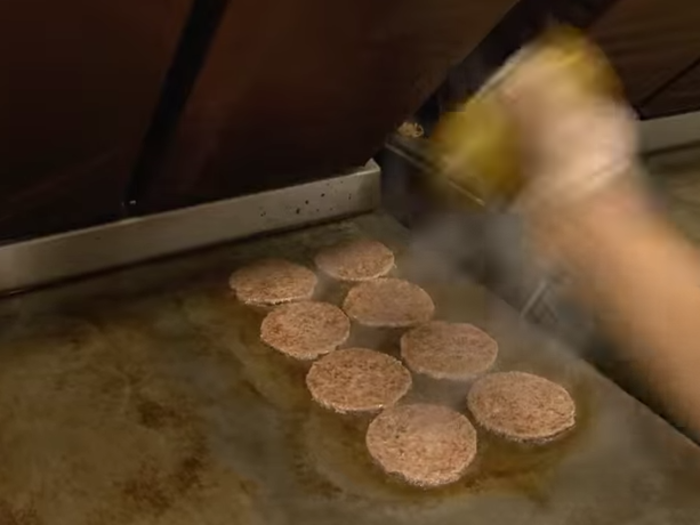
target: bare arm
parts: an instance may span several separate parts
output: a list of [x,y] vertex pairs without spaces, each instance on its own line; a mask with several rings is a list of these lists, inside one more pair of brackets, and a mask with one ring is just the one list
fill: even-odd
[[659,215],[652,210],[637,187],[622,182],[607,188],[585,203],[560,211],[556,221],[551,216],[545,234],[550,248],[556,251],[559,262],[572,278],[578,294],[593,310],[613,337],[628,361],[665,404],[670,413],[696,436],[700,436],[700,254]]
[[626,359],[660,398],[677,421],[700,438],[700,253],[673,228],[650,204],[639,178],[636,145],[636,123],[630,110],[621,103],[583,93],[562,74],[556,63],[541,61],[527,64],[502,86],[503,101],[520,127],[525,162],[530,182],[522,201],[523,213],[543,251],[571,277],[581,299],[588,304],[617,342]]

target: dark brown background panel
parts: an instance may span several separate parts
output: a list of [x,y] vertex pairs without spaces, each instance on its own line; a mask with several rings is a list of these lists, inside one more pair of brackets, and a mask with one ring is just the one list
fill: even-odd
[[0,4],[0,238],[5,239],[81,226],[119,215],[124,186],[128,178],[190,8],[191,0],[3,0]]
[[700,2],[692,0],[618,0],[591,28],[590,32],[608,54],[625,84],[630,100],[635,104],[641,104],[696,60],[700,55]]
[[539,36],[544,31],[551,26],[553,19],[583,29],[587,29],[618,0],[519,0],[462,62],[451,68],[445,81],[426,105],[422,107],[418,118],[428,128],[445,111],[463,101],[478,90],[506,61],[516,51]]
[[154,210],[264,189],[327,175],[343,168],[365,162],[382,144],[385,135],[415,109],[437,87],[450,66],[466,56],[515,0],[382,0],[237,0],[229,5],[199,79],[164,158],[139,197],[141,209]]
[[644,117],[649,118],[667,116],[680,113],[700,110],[700,61],[673,82],[668,85],[641,108],[641,111]]

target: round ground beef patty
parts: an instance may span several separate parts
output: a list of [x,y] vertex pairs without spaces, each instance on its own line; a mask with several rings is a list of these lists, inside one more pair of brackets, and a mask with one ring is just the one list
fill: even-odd
[[307,375],[306,382],[314,400],[323,406],[339,413],[352,413],[376,411],[393,405],[408,392],[412,383],[411,374],[397,359],[379,352],[363,348],[340,349],[323,357],[314,363]]
[[303,266],[281,259],[266,259],[241,268],[233,273],[229,280],[230,286],[240,301],[248,304],[263,305],[274,305],[293,301],[311,299],[317,282],[317,276],[310,270]]
[[346,315],[337,307],[331,304],[319,302],[304,301],[280,306],[276,308],[265,317],[261,325],[260,336],[262,341],[283,353],[295,358],[303,360],[312,360],[332,351],[348,339],[350,331],[350,322]]
[[413,404],[409,405],[398,405],[386,410],[376,417],[369,426],[366,437],[366,443],[371,456],[382,469],[390,475],[397,477],[410,484],[425,488],[436,487],[457,481],[464,473],[475,457],[477,450],[477,438],[476,431],[467,418],[457,412],[443,406],[426,404]]
[[490,374],[476,381],[468,394],[467,401],[468,407],[477,423],[488,430],[510,440],[535,443],[548,441],[574,426],[576,409],[572,397],[562,386],[541,377],[528,373],[512,371]]
[[419,326],[404,334],[401,339],[401,355],[404,361],[411,370],[437,379],[458,380],[468,380],[482,374],[492,367],[496,359],[498,351],[497,342],[487,334],[473,325],[464,323],[452,323],[441,321],[433,321]]
[[394,255],[386,246],[379,242],[370,240],[358,240],[324,249],[317,254],[315,261],[318,268],[331,277],[345,281],[364,281],[374,279],[385,275],[394,267]]
[[419,286],[403,280],[392,278],[382,278],[356,285],[348,292],[343,305],[343,309],[351,318],[364,325],[374,327],[407,327],[426,322],[433,316],[435,307],[431,297]]

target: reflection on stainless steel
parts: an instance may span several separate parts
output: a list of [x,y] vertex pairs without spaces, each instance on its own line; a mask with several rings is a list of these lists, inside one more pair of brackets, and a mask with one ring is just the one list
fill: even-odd
[[375,162],[371,161],[362,168],[338,177],[144,217],[125,220],[109,224],[0,247],[0,292],[19,289],[196,248],[241,238],[255,234],[303,225],[369,211],[378,207],[380,202],[380,171]]
[[[555,341],[532,329],[510,308],[465,277],[416,262],[408,232],[389,217],[373,214],[284,234],[250,240],[4,299],[0,304],[4,327],[0,334],[0,458],[0,523],[68,525],[145,523],[161,525],[210,524],[399,525],[477,523],[500,525],[595,523],[695,524],[700,513],[700,449]],[[531,448],[504,444],[481,432],[478,458],[464,479],[447,488],[423,492],[388,480],[370,461],[363,442],[366,419],[337,417],[313,404],[303,382],[306,368],[260,343],[258,329],[264,312],[236,303],[226,287],[230,270],[265,256],[282,256],[311,267],[314,254],[322,247],[362,237],[375,238],[392,249],[397,257],[396,276],[414,280],[433,295],[440,319],[471,322],[485,329],[500,342],[497,370],[528,370],[566,385],[577,402],[578,420],[574,432],[547,446]],[[441,402],[465,412],[465,385],[437,385],[417,379],[407,400]],[[369,346],[396,355],[401,331],[354,328],[348,345]],[[329,281],[320,286],[318,298],[339,304],[349,286]]]

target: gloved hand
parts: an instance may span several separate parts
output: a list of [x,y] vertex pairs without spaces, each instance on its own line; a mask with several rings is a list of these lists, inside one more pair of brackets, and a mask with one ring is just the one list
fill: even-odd
[[525,58],[514,66],[498,84],[497,93],[518,126],[525,173],[529,183],[522,195],[523,206],[540,208],[561,205],[567,206],[587,199],[619,179],[632,178],[637,162],[637,142],[636,121],[633,111],[621,101],[589,92],[567,74],[568,69],[560,66],[557,55],[544,52]]

